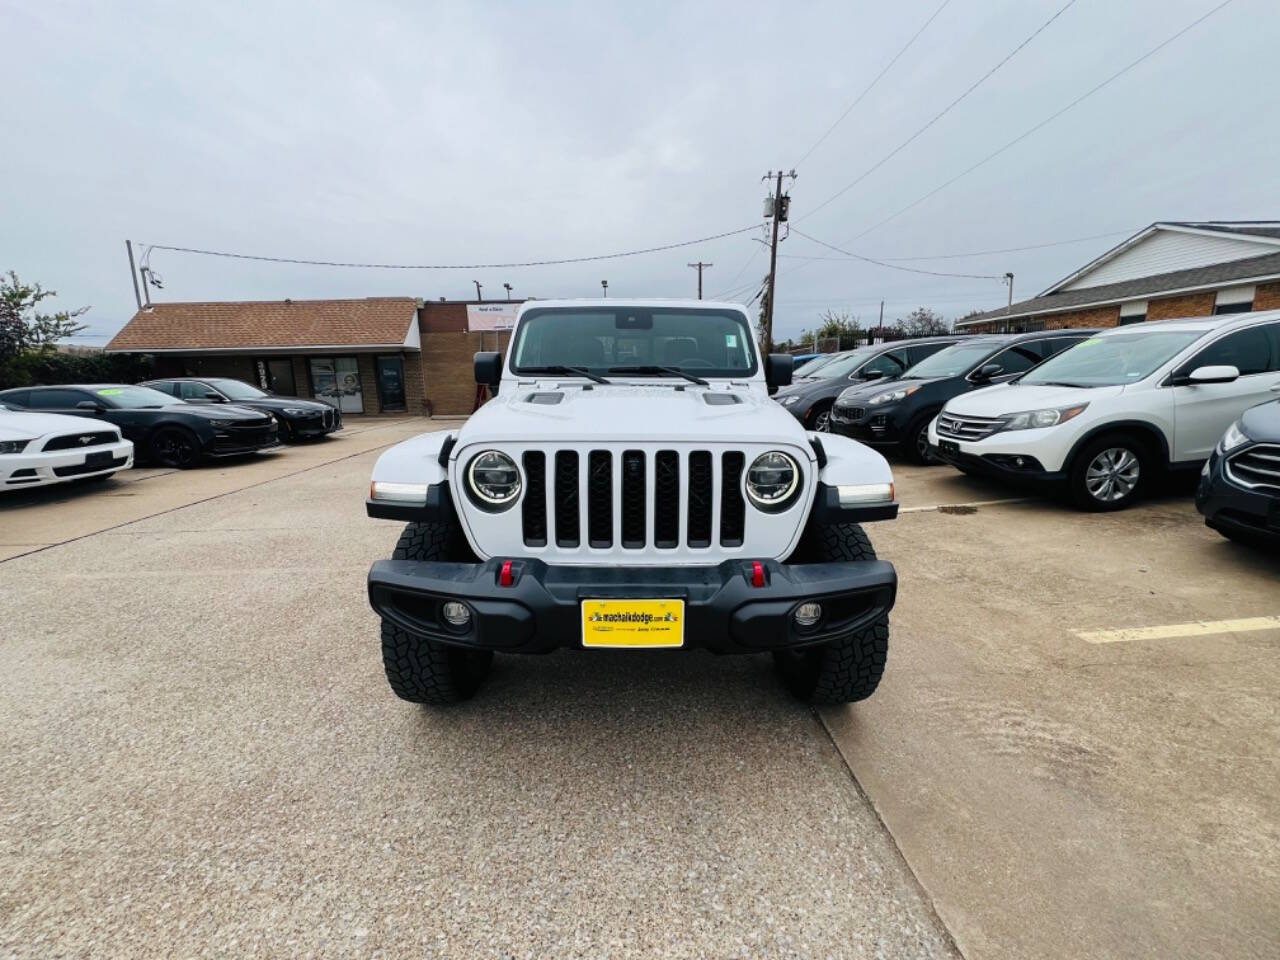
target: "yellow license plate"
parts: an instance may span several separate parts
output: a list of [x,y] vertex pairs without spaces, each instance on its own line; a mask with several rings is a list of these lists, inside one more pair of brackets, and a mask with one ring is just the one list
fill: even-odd
[[679,599],[643,600],[612,600],[586,600],[582,601],[583,646],[590,647],[635,648],[677,648],[683,646],[684,615],[684,601]]

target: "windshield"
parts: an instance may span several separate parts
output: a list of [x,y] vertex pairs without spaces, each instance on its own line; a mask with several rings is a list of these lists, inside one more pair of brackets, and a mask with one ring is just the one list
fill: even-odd
[[166,394],[150,388],[138,386],[123,386],[98,388],[93,391],[96,396],[109,406],[126,409],[133,409],[173,405],[181,402]]
[[815,358],[797,370],[796,377],[801,378],[812,377],[818,370],[834,361],[840,355],[835,354]]
[[742,314],[729,310],[620,306],[616,308],[582,307],[531,309],[522,316],[511,350],[513,373],[560,372],[548,368],[579,367],[602,375],[614,367],[669,367],[706,377],[740,377],[753,375],[757,369],[751,334]]
[[826,363],[820,370],[815,370],[812,375],[812,379],[832,379],[846,376],[874,356],[877,352],[877,348],[862,348],[839,356]]
[[1135,331],[1134,333],[1095,337],[1085,340],[1050,359],[1017,382],[1028,385],[1105,386],[1133,383],[1145,378],[1189,344],[1203,336],[1203,331]]
[[264,398],[270,396],[263,391],[241,381],[229,379],[213,379],[209,382],[231,400],[251,400]]
[[903,375],[903,379],[921,379],[954,377],[964,374],[980,361],[993,353],[1000,347],[1001,343],[991,341],[984,343],[960,344],[942,349],[909,368]]

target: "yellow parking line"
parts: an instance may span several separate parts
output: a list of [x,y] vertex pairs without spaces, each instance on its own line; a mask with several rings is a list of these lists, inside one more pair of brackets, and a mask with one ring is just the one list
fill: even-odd
[[1154,640],[1178,637],[1212,635],[1274,629],[1280,629],[1280,616],[1265,616],[1259,617],[1214,621],[1200,621],[1160,626],[1098,631],[1075,631],[1077,637],[1089,643],[1098,644],[1144,640]]

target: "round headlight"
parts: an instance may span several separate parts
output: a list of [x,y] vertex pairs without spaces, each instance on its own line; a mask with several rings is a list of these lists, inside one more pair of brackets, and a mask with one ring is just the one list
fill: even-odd
[[476,455],[467,466],[466,477],[469,490],[478,504],[491,508],[501,508],[513,502],[519,494],[521,486],[520,474],[514,461],[507,455],[499,451],[489,450]]
[[800,474],[797,464],[790,456],[779,451],[771,451],[758,456],[747,470],[745,487],[749,497],[755,506],[766,511],[780,510],[790,503],[799,486]]

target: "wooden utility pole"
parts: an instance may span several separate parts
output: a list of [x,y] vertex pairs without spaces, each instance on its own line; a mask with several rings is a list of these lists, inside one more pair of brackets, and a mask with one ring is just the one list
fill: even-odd
[[702,276],[704,268],[709,268],[715,265],[712,263],[705,263],[700,261],[686,265],[697,270],[698,277],[697,284],[697,299],[700,300],[703,298],[703,291]]
[[788,174],[780,169],[775,174],[772,170],[766,173],[764,180],[776,179],[771,198],[766,198],[766,215],[772,218],[770,253],[770,266],[768,282],[767,298],[764,303],[764,313],[761,334],[763,352],[767,355],[772,351],[773,340],[772,336],[774,307],[776,300],[776,263],[780,224],[788,218],[789,196],[783,195],[782,182],[785,175],[794,181],[796,177],[794,169]]
[[126,246],[136,303],[139,311],[142,309],[142,301],[131,241],[126,239]]
[[476,288],[477,296],[477,301],[483,302],[482,291],[482,287],[479,281],[473,281]]

